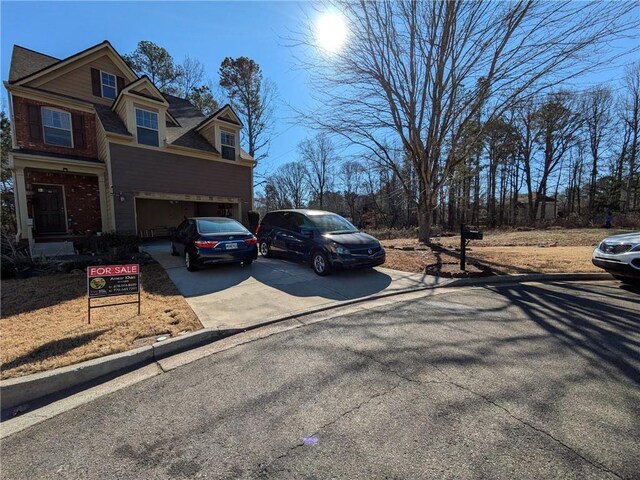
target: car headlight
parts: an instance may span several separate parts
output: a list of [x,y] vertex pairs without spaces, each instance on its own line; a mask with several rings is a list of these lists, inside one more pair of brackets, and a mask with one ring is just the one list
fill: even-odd
[[332,249],[337,253],[342,255],[346,255],[350,254],[350,251],[346,248],[332,241],[331,245]]
[[640,252],[640,244],[636,245],[629,251],[634,252]]

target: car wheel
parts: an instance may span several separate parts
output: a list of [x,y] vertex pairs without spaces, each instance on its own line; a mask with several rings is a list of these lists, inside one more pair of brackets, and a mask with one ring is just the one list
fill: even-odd
[[242,263],[244,266],[248,266],[252,264],[254,260],[252,259],[248,259],[250,260],[243,261]]
[[173,243],[173,241],[171,241],[171,247],[170,245],[171,251],[171,255],[174,256],[178,256],[179,254],[175,247]]
[[197,267],[195,266],[192,254],[189,250],[185,254],[185,265],[187,270],[191,272],[197,271]]
[[268,242],[265,240],[261,240],[259,244],[259,248],[260,254],[266,258],[270,258],[272,256]]
[[313,253],[311,260],[311,264],[314,271],[317,275],[321,276],[325,276],[331,274],[331,266],[325,254],[319,251]]

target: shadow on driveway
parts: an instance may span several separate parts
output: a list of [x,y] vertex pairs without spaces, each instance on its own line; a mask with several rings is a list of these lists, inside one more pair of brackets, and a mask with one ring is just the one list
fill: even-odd
[[238,264],[218,265],[192,272],[186,270],[182,256],[170,256],[164,242],[145,246],[146,250],[164,267],[182,294],[187,298],[223,292],[235,286],[260,283],[295,297],[319,296],[323,298],[335,300],[351,300],[375,294],[389,287],[392,280],[391,276],[374,269],[334,272],[331,276],[323,277],[316,275],[308,265],[277,258],[265,258],[260,256],[251,266],[243,266]]
[[446,282],[436,277],[389,270],[382,268],[334,272],[332,276],[324,277],[317,276],[308,265],[285,260],[260,257],[249,266],[233,265],[219,265],[193,272],[186,271],[183,256],[170,256],[168,242],[146,244],[145,249],[165,268],[169,276],[206,327],[225,328],[241,328],[278,317],[295,314],[308,309],[321,307],[336,303],[368,297],[383,292],[399,291]]

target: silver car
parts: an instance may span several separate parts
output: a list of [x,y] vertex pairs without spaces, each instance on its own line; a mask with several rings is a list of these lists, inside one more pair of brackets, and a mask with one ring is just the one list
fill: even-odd
[[640,281],[640,232],[634,232],[632,233],[615,235],[605,238],[594,251],[592,257],[593,264],[607,271],[620,280],[638,282]]

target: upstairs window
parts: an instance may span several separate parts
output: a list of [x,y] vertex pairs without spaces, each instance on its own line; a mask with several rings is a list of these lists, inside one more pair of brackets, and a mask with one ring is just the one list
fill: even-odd
[[158,114],[154,112],[149,111],[138,108],[135,108],[136,114],[137,135],[138,143],[159,147],[158,120]]
[[236,160],[235,147],[235,134],[223,131],[221,133],[222,158],[229,160]]
[[101,87],[102,97],[113,99],[115,99],[117,95],[116,82],[116,76],[106,72],[101,72]]
[[42,121],[44,136],[44,142],[47,144],[68,147],[72,147],[72,135],[71,116],[69,112],[47,108],[42,108]]

